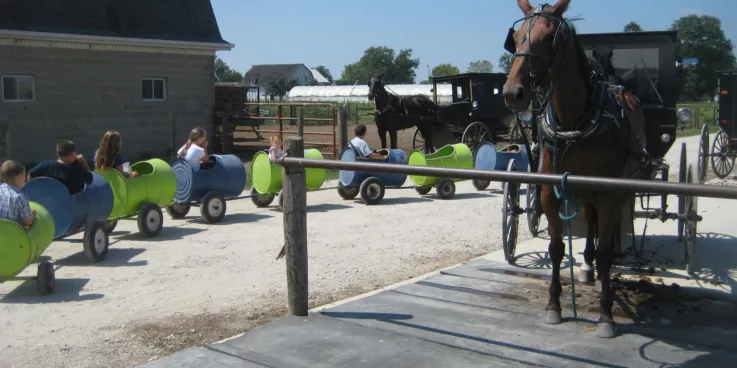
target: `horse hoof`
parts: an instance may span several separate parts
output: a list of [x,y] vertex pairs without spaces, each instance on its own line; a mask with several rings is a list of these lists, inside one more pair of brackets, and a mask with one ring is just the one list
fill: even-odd
[[545,319],[547,324],[560,324],[562,321],[561,312],[549,310],[545,310]]
[[578,282],[585,283],[590,283],[594,282],[594,270],[592,269],[590,270],[579,270],[578,277]]
[[613,323],[599,323],[598,326],[597,332],[597,336],[600,338],[611,338],[615,337],[616,333],[616,331],[615,327]]

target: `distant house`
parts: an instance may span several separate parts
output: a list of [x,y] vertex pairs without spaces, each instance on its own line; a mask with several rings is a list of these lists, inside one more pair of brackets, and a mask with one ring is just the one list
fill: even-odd
[[222,39],[210,0],[85,0],[63,1],[31,0],[0,1],[0,82],[2,86],[0,98],[0,117],[10,121],[10,156],[27,164],[53,157],[55,143],[61,139],[72,139],[89,160],[105,131],[112,129],[120,131],[124,139],[124,160],[130,160],[168,155],[171,133],[169,114],[175,114],[177,145],[183,143],[190,129],[195,126],[211,127],[214,99],[214,57],[217,50],[231,50],[235,46]]
[[315,79],[312,72],[303,64],[266,64],[262,65],[253,65],[251,69],[246,72],[243,81],[244,85],[258,86],[260,95],[262,99],[266,99],[270,95],[269,82],[283,78],[287,82],[292,80],[296,80],[296,85],[303,86],[314,84]]
[[316,85],[329,85],[331,84],[328,79],[324,76],[317,70],[315,68],[311,68],[310,70],[315,81],[316,81]]

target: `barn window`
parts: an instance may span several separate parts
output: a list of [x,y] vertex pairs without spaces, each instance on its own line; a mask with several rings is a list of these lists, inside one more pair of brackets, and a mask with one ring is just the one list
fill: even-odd
[[2,77],[3,101],[9,102],[26,101],[34,101],[35,95],[34,77],[29,75],[7,75]]
[[144,78],[142,81],[142,96],[143,100],[148,101],[164,101],[166,98],[166,82],[165,78]]

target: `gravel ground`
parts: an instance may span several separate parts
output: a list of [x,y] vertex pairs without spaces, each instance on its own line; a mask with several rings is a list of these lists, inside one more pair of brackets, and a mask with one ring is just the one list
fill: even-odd
[[[283,243],[281,213],[273,208],[259,209],[246,199],[228,202],[228,214],[220,225],[207,225],[200,221],[195,208],[185,220],[165,219],[165,226],[158,238],[150,240],[138,234],[135,222],[123,221],[111,236],[111,248],[106,260],[96,265],[89,264],[81,252],[80,237],[54,244],[44,253],[56,264],[57,290],[50,296],[38,296],[34,281],[0,283],[0,367],[130,367],[193,345],[218,341],[283,316],[286,306],[286,282],[284,260],[274,260]],[[449,201],[438,200],[434,195],[420,196],[412,189],[388,190],[383,205],[368,207],[358,202],[341,200],[334,189],[308,193],[308,227],[311,306],[317,306],[371,290],[466,260],[500,248],[501,196],[498,183],[492,183],[489,191],[477,192],[468,181],[458,183],[456,198]],[[521,238],[528,238],[525,221],[521,220]],[[33,265],[23,273],[31,276],[36,270]]]

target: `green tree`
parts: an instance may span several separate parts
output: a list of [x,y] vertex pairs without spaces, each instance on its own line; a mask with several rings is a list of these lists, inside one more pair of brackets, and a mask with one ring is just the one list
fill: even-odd
[[440,77],[460,74],[459,68],[448,63],[438,65],[433,68],[431,73],[431,77]]
[[624,26],[623,32],[641,32],[643,31],[641,25],[640,27],[639,23],[633,21]]
[[397,55],[392,48],[382,46],[380,47],[370,47],[364,51],[364,54],[359,61],[345,66],[341,76],[342,83],[350,84],[351,85],[357,81],[362,84],[367,83],[373,75],[384,72],[384,83],[407,84],[414,83],[416,75],[415,69],[421,64],[418,58],[412,58],[412,49],[401,49]]
[[490,61],[486,60],[476,60],[478,61],[471,62],[468,67],[466,72],[471,73],[493,73],[493,65]]
[[215,55],[214,64],[215,82],[243,82],[243,75],[240,73],[230,68],[223,60],[216,56]]
[[334,80],[332,75],[328,68],[322,65],[318,65],[318,66],[314,68],[328,80],[330,84],[334,84]]
[[735,67],[735,56],[732,51],[734,46],[731,40],[726,37],[719,18],[706,15],[689,15],[680,18],[673,22],[671,29],[679,30],[678,36],[677,53],[681,58],[696,58],[700,61],[694,68],[680,71],[681,96],[687,98],[694,98],[713,94],[717,86],[716,71]]
[[272,100],[276,97],[279,97],[280,100],[293,88],[298,84],[296,80],[292,79],[293,80],[288,81],[284,78],[280,78],[269,81],[267,84],[268,94]]
[[499,67],[503,72],[508,74],[510,70],[512,62],[513,57],[512,55],[508,53],[504,53],[504,54],[500,56],[498,63]]

